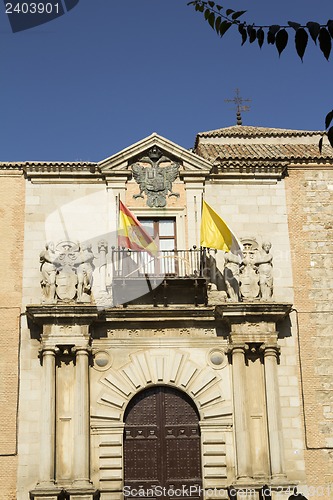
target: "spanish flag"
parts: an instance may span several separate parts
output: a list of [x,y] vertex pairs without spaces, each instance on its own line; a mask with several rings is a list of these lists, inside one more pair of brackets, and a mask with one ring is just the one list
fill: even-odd
[[118,239],[118,246],[138,251],[147,251],[151,256],[156,256],[158,251],[156,244],[137,219],[124,204],[120,200],[119,205],[119,216]]
[[231,230],[218,214],[213,209],[213,208],[204,201],[203,202],[201,224],[200,244],[202,247],[222,250],[226,252],[231,252],[235,254],[242,254],[241,246],[237,238]]

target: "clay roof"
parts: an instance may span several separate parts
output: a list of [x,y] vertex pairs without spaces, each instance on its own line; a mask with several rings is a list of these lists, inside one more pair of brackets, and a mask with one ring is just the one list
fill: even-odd
[[213,163],[217,160],[273,160],[277,161],[308,160],[324,161],[325,159],[333,161],[333,149],[328,145],[324,145],[320,155],[318,144],[229,144],[207,143],[199,143],[195,152],[199,155]]
[[261,137],[285,137],[308,136],[320,135],[323,132],[317,131],[294,130],[286,129],[273,128],[250,126],[237,125],[203,132],[197,133],[196,144],[199,137],[254,137],[252,136]]
[[20,169],[26,167],[30,168],[43,169],[50,170],[55,168],[70,169],[77,169],[75,170],[82,169],[97,166],[97,163],[91,162],[87,162],[79,161],[81,162],[51,161],[26,161],[24,162],[0,162],[0,168],[6,169],[7,168],[18,168]]

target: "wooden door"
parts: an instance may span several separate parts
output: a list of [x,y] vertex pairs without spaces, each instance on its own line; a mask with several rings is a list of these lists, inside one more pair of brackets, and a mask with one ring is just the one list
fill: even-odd
[[201,462],[199,420],[196,408],[190,398],[185,394],[175,389],[166,387],[154,387],[141,392],[131,400],[125,414],[124,457],[124,484],[127,498],[176,498],[180,499],[189,497],[193,500],[201,499]]

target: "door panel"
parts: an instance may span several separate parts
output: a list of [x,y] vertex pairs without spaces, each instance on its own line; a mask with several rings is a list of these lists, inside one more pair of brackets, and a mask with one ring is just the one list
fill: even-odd
[[[202,487],[199,422],[199,418],[193,402],[182,392],[171,388],[163,387],[156,387],[146,390],[141,393],[130,402],[125,414],[124,459],[125,479],[124,483],[128,491],[136,491],[137,495],[130,496],[127,498],[154,498],[154,488],[157,488],[164,493],[157,495],[162,498],[176,497],[180,500],[189,496],[186,493],[190,492],[192,500],[197,500],[201,497],[199,492]],[[185,491],[184,495],[166,494],[169,489],[173,491],[178,490]],[[142,490],[148,493],[142,497]]]

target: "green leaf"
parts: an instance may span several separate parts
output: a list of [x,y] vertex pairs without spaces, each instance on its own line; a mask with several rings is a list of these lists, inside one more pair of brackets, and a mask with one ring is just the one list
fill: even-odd
[[320,49],[323,53],[326,59],[328,60],[329,58],[332,46],[331,36],[330,35],[326,28],[322,27],[320,30],[318,39],[319,41],[319,45]]
[[257,32],[257,38],[259,47],[262,48],[262,46],[264,42],[264,32],[262,28],[259,28]]
[[244,26],[244,24],[240,24],[238,27],[238,30],[242,37],[242,44],[240,45],[244,45],[245,41],[246,43],[247,37],[247,31]]
[[238,12],[234,12],[232,15],[232,19],[235,20],[237,19],[247,12],[248,11],[236,11]]
[[315,43],[317,43],[317,39],[320,31],[320,24],[316,22],[308,22],[306,25],[309,31],[311,37]]
[[327,136],[331,146],[333,147],[333,126],[331,127],[330,128],[327,133]]
[[325,122],[325,129],[327,129],[330,125],[331,122],[333,118],[333,110],[331,111],[326,115]]
[[288,25],[297,31],[301,26],[301,24],[297,23],[298,22],[288,21]]
[[210,1],[208,1],[208,5],[212,8],[214,7],[215,3],[216,2]]
[[269,28],[269,33],[272,33],[273,35],[277,35],[276,34],[280,29],[281,28],[280,25],[271,25]]
[[218,16],[215,21],[215,29],[218,34],[219,32],[220,25],[222,21],[222,20],[221,16]]
[[298,55],[301,59],[303,62],[303,57],[307,46],[308,40],[308,34],[304,28],[299,28],[296,32],[295,36],[295,40],[296,50]]
[[257,34],[257,33],[256,29],[252,26],[248,26],[247,30],[249,37],[249,42],[252,43],[256,40]]
[[282,29],[277,33],[276,37],[275,42],[279,55],[279,57],[287,45],[288,41],[288,34],[286,30],[284,29]]
[[327,28],[332,38],[333,38],[333,20],[329,20],[327,23]]
[[319,141],[319,144],[318,145],[320,154],[322,153],[323,139],[323,137],[321,137]]
[[216,9],[219,11],[223,10],[223,6],[217,5],[216,4]]
[[211,12],[208,18],[208,22],[210,26],[214,29],[215,29],[215,14],[212,12]]
[[208,20],[211,13],[212,12],[208,9],[206,9],[204,13],[204,16],[206,20]]
[[273,44],[274,46],[275,42],[275,34],[271,33],[273,32],[268,31],[267,34],[267,43],[269,44]]
[[232,26],[232,23],[228,21],[223,21],[220,26],[219,33],[221,38],[224,35],[228,29]]
[[229,16],[235,12],[233,9],[227,9],[226,11],[226,15]]

